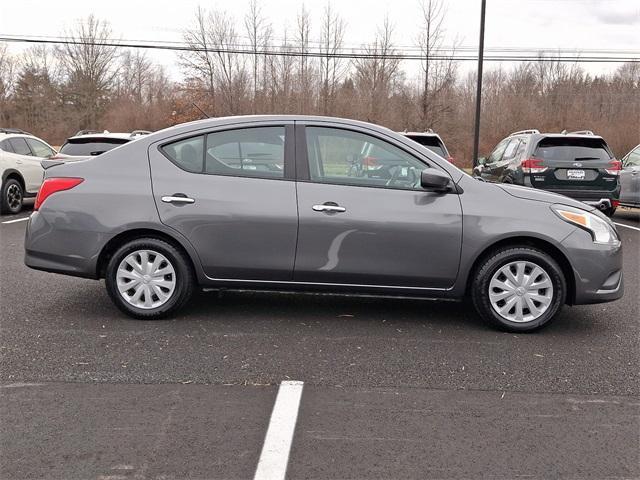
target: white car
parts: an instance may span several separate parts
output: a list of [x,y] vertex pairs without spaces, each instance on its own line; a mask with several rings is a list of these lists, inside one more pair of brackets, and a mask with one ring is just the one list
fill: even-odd
[[18,129],[0,129],[0,169],[2,181],[0,191],[0,213],[16,214],[22,210],[24,198],[35,197],[43,181],[44,172],[41,161],[55,155],[56,151],[44,141]]

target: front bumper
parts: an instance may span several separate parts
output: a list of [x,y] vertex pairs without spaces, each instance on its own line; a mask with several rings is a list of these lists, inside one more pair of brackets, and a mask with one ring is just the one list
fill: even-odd
[[622,297],[624,293],[624,281],[622,269],[622,246],[599,245],[594,243],[588,232],[578,228],[566,238],[562,242],[573,269],[575,284],[575,291],[571,304],[589,304],[613,301]]

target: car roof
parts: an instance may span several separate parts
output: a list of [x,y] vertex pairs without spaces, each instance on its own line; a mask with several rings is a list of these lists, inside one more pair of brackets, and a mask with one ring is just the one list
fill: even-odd
[[440,138],[439,134],[434,132],[408,132],[404,131],[402,132],[396,132],[398,133],[405,136],[428,137],[436,137]]

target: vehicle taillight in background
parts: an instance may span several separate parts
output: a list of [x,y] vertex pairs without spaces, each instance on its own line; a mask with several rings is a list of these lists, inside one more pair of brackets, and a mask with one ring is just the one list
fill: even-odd
[[622,168],[622,163],[620,160],[614,159],[609,163],[610,168],[607,168],[606,171],[609,175],[619,175]]
[[59,178],[53,177],[51,178],[46,178],[42,184],[37,194],[34,206],[34,210],[38,210],[44,201],[51,195],[57,192],[71,189],[83,182],[84,178],[60,177]]
[[454,161],[454,156],[453,158],[450,154],[447,158],[447,159],[451,164],[455,164]]
[[523,172],[528,174],[535,173],[541,173],[547,170],[547,166],[543,166],[543,160],[537,159],[528,159],[521,161],[521,165]]
[[367,156],[368,157],[364,157],[362,161],[362,165],[367,168],[379,166],[376,158],[375,157]]

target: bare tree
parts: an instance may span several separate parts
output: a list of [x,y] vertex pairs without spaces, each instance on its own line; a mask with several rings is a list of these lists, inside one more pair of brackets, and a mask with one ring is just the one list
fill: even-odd
[[310,15],[303,2],[297,17],[296,43],[299,54],[298,75],[299,88],[298,95],[298,111],[302,114],[310,113],[311,67],[311,62],[309,56],[310,37],[311,33],[310,19]]
[[244,22],[245,27],[249,40],[250,47],[252,52],[252,74],[253,92],[251,106],[253,114],[257,113],[257,107],[258,85],[259,81],[258,74],[260,67],[260,48],[268,49],[268,45],[265,41],[270,35],[270,27],[262,13],[258,0],[249,0],[249,12],[245,15]]
[[374,43],[363,48],[367,56],[363,58],[359,58],[354,61],[356,89],[360,92],[360,96],[364,99],[365,105],[364,118],[371,122],[379,122],[388,102],[394,80],[399,70],[400,60],[396,57],[397,53],[393,43],[393,26],[388,17],[385,17],[383,24],[378,29]]
[[329,1],[325,7],[322,25],[320,51],[323,55],[320,59],[320,95],[323,115],[331,115],[333,111],[333,103],[335,99],[337,87],[341,80],[346,70],[346,64],[342,58],[336,56],[340,51],[343,45],[345,29],[345,22],[338,14],[333,12],[331,3]]
[[70,102],[75,106],[76,114],[76,126],[82,128],[97,127],[98,121],[106,106],[109,94],[114,85],[116,77],[119,72],[117,61],[119,53],[117,47],[111,45],[111,29],[108,23],[91,15],[81,22],[75,30],[66,32],[70,42],[57,47],[56,52],[65,80],[65,91],[66,101]]

